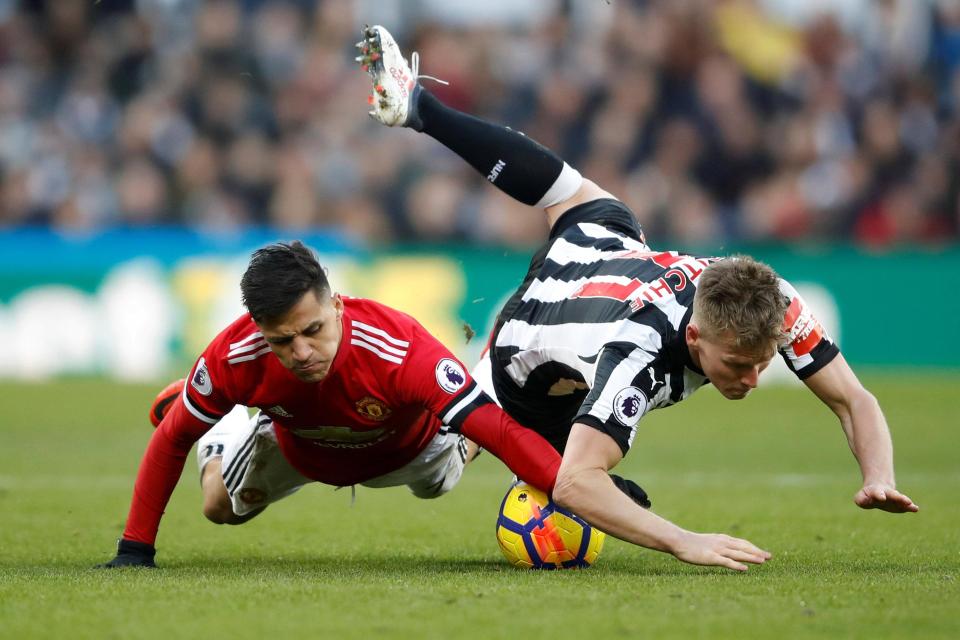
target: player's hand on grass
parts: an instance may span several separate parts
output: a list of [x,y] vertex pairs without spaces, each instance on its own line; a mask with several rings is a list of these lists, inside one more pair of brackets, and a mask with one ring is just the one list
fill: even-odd
[[892,485],[884,483],[868,483],[854,497],[855,504],[864,509],[878,509],[893,513],[917,512],[919,508],[909,497],[895,489]]
[[773,555],[757,547],[748,541],[722,534],[703,534],[685,531],[676,547],[672,551],[673,555],[682,561],[697,565],[720,566],[739,571],[746,571],[749,567],[743,563],[762,564]]
[[96,568],[106,569],[110,568],[133,567],[140,567],[155,568],[154,558],[156,551],[153,545],[124,539],[121,538],[118,542],[118,548],[116,556],[109,562],[97,565]]

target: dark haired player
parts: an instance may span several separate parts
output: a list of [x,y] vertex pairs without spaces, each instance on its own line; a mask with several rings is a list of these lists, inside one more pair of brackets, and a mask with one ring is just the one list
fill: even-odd
[[387,126],[405,126],[429,135],[459,155],[499,189],[519,201],[545,210],[551,230],[547,244],[534,256],[524,282],[499,314],[487,353],[473,374],[483,389],[521,423],[543,434],[564,454],[552,498],[615,537],[673,554],[684,561],[746,570],[745,562],[761,563],[770,555],[745,541],[721,535],[691,533],[637,506],[616,490],[606,474],[629,451],[644,413],[679,402],[709,381],[728,399],[742,399],[757,385],[759,376],[779,350],[790,368],[837,415],[862,472],[863,483],[854,500],[858,506],[896,512],[918,511],[918,507],[895,487],[891,438],[877,400],[861,384],[795,290],[769,267],[748,257],[708,258],[650,249],[632,213],[619,200],[579,174],[549,150],[519,133],[446,107],[418,83],[418,56],[414,53],[412,70],[384,27],[365,27],[358,60],[374,79],[370,116]]
[[[407,485],[419,498],[433,498],[448,492],[459,480],[469,455],[467,437],[503,460],[519,477],[544,490],[551,491],[561,458],[542,437],[516,423],[484,394],[456,358],[412,317],[370,300],[346,297],[333,292],[317,259],[302,243],[273,244],[255,252],[241,282],[243,301],[249,311],[220,333],[198,359],[178,397],[166,406],[141,463],[126,525],[116,557],[104,566],[154,566],[155,542],[161,517],[180,475],[189,450],[197,440],[205,516],[215,523],[240,524],[260,513],[267,505],[314,481],[340,486],[360,484],[373,487]],[[647,500],[640,487],[617,479],[639,501]],[[248,420],[244,406],[259,407],[259,414]]]

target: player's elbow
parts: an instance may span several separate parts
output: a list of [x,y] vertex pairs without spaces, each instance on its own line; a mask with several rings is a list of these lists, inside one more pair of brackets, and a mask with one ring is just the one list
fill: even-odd
[[879,402],[873,394],[860,384],[849,391],[838,401],[829,405],[843,424],[847,424],[853,420],[855,416],[871,416],[881,414]]
[[873,394],[865,388],[861,386],[858,391],[854,405],[867,411],[874,412],[880,412],[880,407],[879,402]]
[[576,470],[566,470],[561,468],[557,475],[552,495],[554,503],[563,508],[576,512],[589,494],[589,470],[582,469]]

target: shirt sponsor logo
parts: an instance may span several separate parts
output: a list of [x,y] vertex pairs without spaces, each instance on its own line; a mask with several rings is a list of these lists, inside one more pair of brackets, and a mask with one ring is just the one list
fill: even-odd
[[193,376],[191,379],[191,386],[197,390],[197,392],[204,396],[209,396],[212,392],[213,388],[209,373],[206,365],[205,360],[202,356],[199,360]]
[[356,402],[356,409],[359,414],[369,419],[376,421],[381,421],[385,420],[391,415],[392,411],[384,402],[369,396],[367,396]]
[[449,358],[443,358],[438,363],[436,367],[436,378],[439,385],[445,392],[452,394],[462,388],[466,380],[466,375],[460,364]]
[[646,409],[648,401],[643,392],[637,387],[630,386],[625,388],[618,392],[614,399],[613,406],[614,415],[621,424],[628,427],[634,427],[639,421]]
[[376,445],[394,433],[394,431],[381,428],[369,430],[355,430],[345,426],[319,426],[293,429],[292,433],[301,438],[310,440],[312,444],[320,447],[346,449],[361,449]]

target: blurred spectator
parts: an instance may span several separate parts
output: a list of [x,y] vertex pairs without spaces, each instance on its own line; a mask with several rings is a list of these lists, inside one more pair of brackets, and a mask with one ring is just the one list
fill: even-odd
[[328,225],[364,243],[461,241],[529,245],[546,233],[542,218],[505,199],[433,141],[406,131],[386,131],[363,116],[369,82],[354,66],[352,46],[364,21],[390,24],[408,50],[420,50],[423,72],[451,82],[427,86],[450,105],[504,122],[552,147],[631,206],[654,244],[715,245],[747,241],[855,241],[874,247],[956,241],[960,224],[960,0],[613,0],[571,0],[459,2],[387,0],[29,0],[0,3],[0,225],[38,224],[83,231],[114,225],[186,224],[212,229],[262,223],[294,230]]

